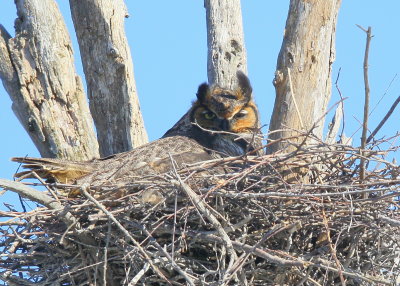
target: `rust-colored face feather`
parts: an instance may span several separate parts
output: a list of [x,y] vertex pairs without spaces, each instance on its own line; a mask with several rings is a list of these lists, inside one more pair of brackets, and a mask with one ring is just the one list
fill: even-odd
[[252,88],[249,81],[243,73],[238,72],[238,86],[233,90],[226,89],[216,86],[210,86],[205,83],[199,86],[197,96],[198,100],[194,103],[192,117],[192,121],[200,125],[201,128],[218,131],[225,131],[235,133],[249,133],[254,131],[258,126],[258,113],[257,108],[251,97]]

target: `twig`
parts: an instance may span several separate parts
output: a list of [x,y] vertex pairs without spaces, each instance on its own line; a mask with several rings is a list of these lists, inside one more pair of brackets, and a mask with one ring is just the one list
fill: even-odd
[[111,229],[111,224],[108,220],[107,233],[106,243],[104,247],[104,259],[103,257],[104,262],[103,267],[104,267],[103,272],[103,281],[104,285],[107,285],[107,276],[108,258],[108,248],[110,243]]
[[388,92],[394,81],[397,77],[397,74],[394,75],[394,76],[388,85],[388,86],[385,91],[381,97],[372,109],[369,114],[370,117],[374,111],[378,106],[383,99],[386,95]]
[[335,83],[335,86],[337,90],[340,97],[340,102],[337,107],[335,111],[335,113],[331,121],[326,141],[328,143],[335,143],[337,134],[340,128],[340,121],[342,124],[342,128],[341,133],[339,138],[342,140],[344,129],[345,131],[345,122],[344,117],[345,119],[344,110],[344,100],[340,89],[338,85],[339,78],[341,70],[341,68],[339,68],[339,69]]
[[[393,285],[391,282],[380,278],[368,275],[362,275],[358,273],[355,273],[347,271],[342,271],[342,274],[349,277],[357,278],[372,284],[368,284],[370,285],[375,285],[371,283],[381,283],[378,285]],[[320,263],[311,263],[309,264],[312,265],[320,267],[338,274],[339,270],[336,269],[326,264],[328,264],[328,263],[322,259],[316,259],[318,260],[316,261]]]
[[183,190],[192,200],[195,205],[204,216],[210,221],[213,226],[218,232],[223,240],[229,254],[230,258],[228,268],[226,271],[227,273],[231,269],[234,263],[237,258],[236,252],[235,252],[233,247],[232,242],[220,223],[210,211],[206,207],[203,203],[200,197],[186,184],[181,180],[179,176],[177,176],[178,181],[170,181],[175,185]]
[[[365,30],[362,26],[356,25],[361,29],[367,34],[366,45],[363,65],[364,73],[365,95],[364,112],[363,127],[361,141],[361,155],[363,155],[365,150],[367,138],[368,123],[369,105],[370,92],[368,74],[368,62],[370,43],[372,38],[371,31],[371,27],[368,27],[368,30]],[[360,179],[362,182],[365,178],[365,159],[361,157],[360,164]]]
[[20,195],[31,200],[47,207],[50,209],[58,210],[59,209],[64,209],[64,208],[60,203],[55,201],[47,195],[44,193],[35,189],[31,188],[20,182],[13,181],[2,179],[0,179],[0,187],[1,187],[19,194]]
[[[292,260],[284,259],[275,255],[269,253],[269,250],[265,250],[261,248],[250,245],[236,241],[231,241],[234,248],[239,251],[244,251],[245,253],[252,254],[264,259],[269,262],[281,266],[294,266],[301,267],[307,266],[308,262],[297,259]],[[215,242],[224,243],[223,239],[219,236],[210,234],[203,234],[189,231],[188,234],[191,235],[195,239],[211,242],[213,241]]]
[[174,207],[174,211],[173,226],[172,239],[171,256],[172,261],[174,261],[175,249],[175,240],[176,226],[177,220],[176,222],[177,212],[177,204],[178,196],[177,192],[175,192]]
[[334,259],[338,272],[342,286],[346,286],[345,280],[342,271],[342,265],[341,265],[339,260],[337,257],[336,250],[334,246],[333,245],[331,237],[330,230],[327,217],[326,216],[325,211],[326,210],[322,209],[322,216],[323,222],[325,229],[326,238],[332,255]]
[[387,113],[378,125],[370,135],[367,139],[366,142],[367,143],[369,143],[373,138],[376,134],[386,122],[393,112],[399,103],[400,101],[400,96],[399,96],[392,105],[388,112]]
[[[62,210],[65,210],[64,206],[58,202],[57,202],[52,199],[47,195],[41,192],[29,187],[24,184],[19,182],[0,179],[0,187],[1,187],[19,194],[20,195],[33,201],[43,205],[50,209],[60,211],[60,215],[62,215],[62,218],[67,225],[73,225],[75,231],[81,230],[81,226],[77,219],[69,212]],[[95,245],[96,244],[94,239],[88,235],[79,231],[77,234],[83,243],[90,245]]]
[[98,208],[106,214],[109,219],[113,221],[118,228],[122,231],[127,238],[129,238],[145,259],[147,263],[149,263],[152,268],[157,274],[159,277],[165,281],[170,285],[172,285],[171,283],[164,275],[157,266],[153,263],[151,259],[144,249],[140,246],[140,243],[138,243],[124,226],[114,217],[112,213],[107,210],[107,209],[88,193],[86,189],[88,189],[88,185],[84,185],[82,186],[81,187],[81,193],[94,204]]
[[384,216],[379,214],[378,216],[378,220],[379,219],[393,226],[400,227],[400,220],[391,219],[391,218]]
[[60,203],[60,201],[57,195],[56,194],[49,185],[48,185],[42,180],[43,179],[39,177],[35,171],[32,171],[32,175],[40,182],[42,183],[51,194],[58,203]]
[[176,263],[169,253],[153,238],[151,234],[145,227],[141,228],[146,235],[151,238],[151,241],[156,247],[168,260],[176,271],[183,276],[188,284],[194,286],[195,284],[191,277],[192,276],[187,273],[177,264]]
[[150,268],[150,264],[149,263],[145,263],[143,267],[134,277],[129,283],[128,286],[133,286],[137,284],[137,283],[149,269]]

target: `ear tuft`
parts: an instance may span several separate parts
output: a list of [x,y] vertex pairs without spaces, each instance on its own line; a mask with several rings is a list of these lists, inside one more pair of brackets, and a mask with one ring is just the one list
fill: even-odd
[[248,99],[249,100],[251,99],[252,89],[250,82],[247,76],[241,71],[237,71],[236,76],[237,74],[238,85],[244,97]]
[[209,85],[206,83],[202,83],[198,88],[198,90],[196,95],[198,99],[201,103],[203,103],[209,91]]

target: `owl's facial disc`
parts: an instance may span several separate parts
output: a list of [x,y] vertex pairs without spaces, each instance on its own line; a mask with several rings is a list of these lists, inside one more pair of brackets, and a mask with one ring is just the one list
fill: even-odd
[[247,105],[232,116],[232,118],[228,119],[230,123],[229,128],[230,129],[225,131],[227,131],[235,133],[249,133],[253,132],[258,125],[257,112],[254,106],[250,105]]
[[225,117],[221,114],[217,114],[214,112],[203,106],[200,106],[195,109],[193,118],[193,122],[197,123],[200,127],[207,130],[218,131],[222,131],[236,133],[248,133],[252,131],[257,124],[257,120],[256,113],[252,106],[247,106],[237,112],[228,118]]

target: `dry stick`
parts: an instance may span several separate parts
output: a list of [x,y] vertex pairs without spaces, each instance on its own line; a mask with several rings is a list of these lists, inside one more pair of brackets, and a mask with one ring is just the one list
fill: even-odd
[[[232,241],[232,245],[236,250],[251,254],[264,259],[269,262],[280,266],[284,266],[288,267],[293,266],[299,267],[301,268],[306,266],[311,262],[305,261],[297,258],[293,258],[296,260],[291,260],[285,259],[267,252],[268,251],[261,248],[255,247],[255,246],[236,241]],[[211,234],[204,234],[196,232],[189,231],[188,234],[194,238],[192,239],[197,239],[201,241],[211,242],[224,243],[223,238],[217,235]]]
[[171,254],[171,258],[174,263],[175,247],[175,235],[176,231],[177,217],[177,202],[178,196],[177,192],[175,192],[174,209],[173,229],[172,236],[172,241]]
[[299,222],[294,222],[289,225],[285,226],[276,225],[270,230],[266,233],[263,236],[253,247],[253,249],[250,253],[250,251],[244,252],[244,256],[243,254],[238,260],[236,264],[236,266],[232,273],[229,274],[232,275],[240,269],[246,262],[246,261],[251,254],[254,254],[254,250],[258,249],[262,243],[263,243],[268,239],[283,231],[284,231],[294,227],[292,226],[297,226]]
[[[343,135],[345,128],[345,113],[343,99],[342,93],[339,87],[338,83],[341,70],[341,68],[339,68],[339,69],[336,81],[335,82],[335,86],[337,90],[341,100],[341,104],[342,116],[342,128],[341,132],[340,139],[343,140]],[[342,142],[345,144],[346,144],[346,142]]]
[[400,101],[400,96],[399,96],[392,105],[391,107],[385,116],[381,121],[379,124],[366,140],[366,143],[369,143],[373,138],[376,134],[386,122],[393,112],[399,103]]
[[379,219],[393,226],[400,227],[400,220],[396,220],[385,216],[380,214],[378,215],[378,219]]
[[[23,197],[27,198],[33,201],[45,206],[49,209],[56,210],[60,211],[65,210],[64,206],[54,200],[44,193],[31,188],[20,182],[11,181],[3,179],[0,179],[0,187],[7,189],[16,193]],[[76,231],[76,234],[82,243],[89,245],[95,245],[96,243],[93,238],[86,234],[78,231],[82,229],[81,228],[80,224],[76,218],[69,212],[63,212],[58,213],[62,216],[62,220],[69,226],[74,226],[74,231]]]
[[397,74],[395,74],[395,75],[390,82],[387,87],[385,91],[381,97],[372,109],[369,114],[370,116],[378,106],[383,99],[387,94],[390,88],[397,76]]
[[[315,193],[305,194],[304,192],[308,190],[314,190],[309,188],[304,185],[300,192],[302,193],[288,192],[285,193],[283,188],[277,190],[277,192],[257,193],[245,192],[247,193],[239,193],[227,191],[222,189],[214,193],[225,197],[236,198],[269,198],[267,197],[276,198],[307,198],[330,197],[341,197],[347,195],[364,194],[373,193],[381,191],[386,191],[391,192],[388,197],[393,197],[397,196],[400,192],[393,192],[393,188],[388,188],[376,189],[376,188],[351,191],[338,192],[332,193]],[[350,186],[344,186],[340,188],[350,188]],[[362,184],[358,186],[354,186],[361,188]],[[377,197],[373,199],[378,199],[382,197]],[[338,188],[333,186],[332,188]]]
[[178,181],[173,180],[172,183],[183,190],[193,202],[198,210],[210,221],[213,226],[219,233],[227,249],[229,256],[230,254],[230,259],[228,267],[225,273],[229,273],[234,264],[237,257],[236,253],[232,244],[232,242],[220,223],[216,218],[207,208],[200,198],[188,185],[183,182],[177,174],[176,175]]
[[125,227],[115,218],[113,214],[106,209],[106,208],[87,192],[88,185],[83,184],[80,189],[82,194],[89,200],[98,208],[106,214],[108,218],[112,220],[120,230],[124,233],[127,238],[129,238],[143,256],[145,259],[147,263],[149,263],[152,268],[159,277],[164,280],[170,285],[172,285],[171,283],[164,275],[156,265],[154,265],[151,259],[145,250],[140,246],[139,242],[136,241]]
[[[54,191],[53,191],[51,187],[46,184],[40,176],[39,177],[35,171],[32,171],[32,175],[41,183],[42,183],[51,194],[58,203],[61,203],[58,197]],[[20,181],[19,179],[18,181]]]
[[[368,275],[363,275],[358,273],[346,271],[342,271],[342,274],[346,276],[359,279],[365,281],[371,284],[367,284],[369,285],[377,285],[372,283],[377,283],[380,285],[389,285],[387,286],[393,285],[391,282],[386,280],[379,277],[372,276]],[[322,268],[326,270],[334,272],[338,274],[338,269],[332,267],[326,262],[322,259],[317,259],[317,263],[311,262],[310,261],[308,265]]]
[[150,267],[149,263],[145,263],[143,267],[134,277],[129,283],[128,286],[133,286],[137,284],[137,283],[149,269]]
[[[361,141],[361,154],[363,155],[366,146],[367,136],[368,124],[369,104],[370,92],[368,76],[368,61],[370,42],[372,38],[371,31],[371,27],[368,27],[368,30],[365,30],[362,26],[356,25],[362,30],[367,33],[366,45],[363,65],[364,73],[365,95],[364,112],[363,127]],[[365,160],[362,156],[360,163],[360,179],[362,182],[365,178]]]
[[304,277],[303,278],[303,279],[299,281],[296,285],[297,286],[305,285],[303,284],[307,281],[308,281],[317,286],[323,286],[317,282],[310,277],[309,276],[310,271],[311,273],[311,268],[309,268],[307,272],[307,274],[304,274],[297,269],[293,269],[293,271],[297,274]]
[[103,268],[104,266],[103,275],[103,281],[104,285],[107,285],[107,275],[108,257],[108,249],[110,241],[111,231],[111,225],[110,221],[108,221],[108,225],[107,234],[106,243],[104,247],[104,263]]
[[153,237],[151,233],[144,227],[141,227],[142,230],[147,236],[151,238],[151,241],[156,248],[164,255],[171,264],[174,269],[175,270],[180,274],[181,274],[183,278],[187,281],[189,285],[193,285],[194,286],[195,284],[189,276],[189,274],[182,270],[180,266],[178,266],[171,256]]
[[337,267],[338,273],[342,286],[345,286],[346,284],[342,271],[342,267],[338,258],[337,257],[336,249],[333,245],[331,238],[330,230],[329,227],[328,220],[325,213],[324,209],[322,209],[322,217],[328,242],[329,247],[334,260]]
[[[369,117],[377,107],[381,101],[388,91],[388,90],[397,76],[397,74],[396,74],[391,81],[388,86],[385,92],[378,102],[376,104],[374,108],[369,112]],[[351,139],[354,135],[354,134],[358,132],[362,126],[360,127],[359,127],[354,131],[350,137]],[[358,121],[357,118],[356,118],[353,116],[357,121]],[[368,144],[368,139],[367,142]]]
[[9,190],[18,194],[33,201],[45,206],[50,209],[56,210],[61,209],[63,209],[63,206],[47,195],[43,192],[37,190],[27,186],[24,184],[20,182],[13,181],[2,179],[0,179],[0,187]]

